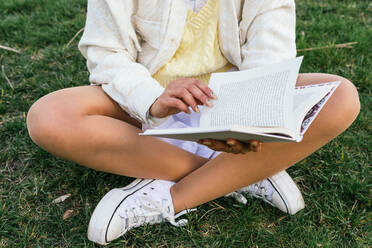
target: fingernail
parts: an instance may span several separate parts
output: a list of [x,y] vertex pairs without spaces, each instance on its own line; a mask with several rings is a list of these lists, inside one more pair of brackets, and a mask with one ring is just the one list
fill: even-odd
[[251,141],[251,144],[250,142],[252,149],[256,149],[258,145],[258,142],[256,141]]
[[200,113],[200,111],[198,107],[196,105],[195,110],[197,113]]
[[213,106],[212,102],[208,99],[206,101],[206,105],[209,107],[213,107]]
[[211,90],[211,95],[214,100],[218,99],[217,98],[216,94],[212,91]]
[[227,144],[231,146],[235,145],[235,141],[233,140],[229,140],[225,142],[227,143]]

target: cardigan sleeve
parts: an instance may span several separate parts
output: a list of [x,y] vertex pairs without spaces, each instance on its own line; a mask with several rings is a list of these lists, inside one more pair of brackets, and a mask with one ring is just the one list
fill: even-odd
[[130,115],[145,124],[152,125],[157,125],[166,118],[153,118],[148,115],[148,111],[153,102],[161,95],[164,89],[151,75],[148,69],[141,64],[136,62],[137,54],[141,49],[140,45],[131,20],[133,9],[133,1],[88,0],[88,6],[86,23],[83,35],[79,43],[79,49],[87,61],[87,66],[90,73],[89,80],[91,84],[97,85],[101,85],[103,90],[125,110]]
[[[246,0],[243,8],[243,12],[242,16],[243,20],[242,25],[240,28],[241,50],[242,62],[238,69],[243,70],[258,67],[292,58],[296,56],[295,31],[296,22],[295,21],[295,4],[293,0],[268,0],[264,1],[260,0]],[[248,18],[250,20],[244,20],[244,18]],[[247,25],[243,26],[245,22]]]

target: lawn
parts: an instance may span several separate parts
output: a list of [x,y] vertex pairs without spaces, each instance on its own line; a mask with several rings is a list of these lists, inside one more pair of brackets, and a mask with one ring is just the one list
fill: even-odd
[[[353,125],[339,137],[309,157],[288,170],[302,191],[307,207],[294,216],[288,216],[260,201],[251,199],[246,206],[240,205],[231,199],[222,198],[203,205],[195,212],[188,215],[189,225],[183,228],[177,228],[167,224],[142,227],[131,231],[107,247],[372,247],[371,176],[371,123],[372,103],[371,88],[372,76],[371,72],[372,6],[371,1],[339,0],[318,1],[314,0],[298,0],[297,5],[297,49],[329,47],[307,51],[300,50],[298,55],[305,55],[301,72],[321,72],[337,74],[350,79],[358,88],[362,107],[361,112]],[[124,186],[133,179],[95,171],[55,157],[37,147],[29,138],[26,127],[25,118],[31,104],[45,94],[63,88],[88,84],[88,75],[84,60],[77,49],[77,43],[81,35],[77,32],[84,27],[87,0],[1,0],[0,5],[0,44],[17,50],[18,52],[0,49],[0,247],[98,247],[86,239],[87,224],[95,206],[103,195],[112,188]],[[60,203],[53,203],[54,198],[71,193],[70,199]],[[335,44],[358,42],[350,47],[335,48]],[[62,220],[63,215],[68,209],[72,213],[69,218]]]

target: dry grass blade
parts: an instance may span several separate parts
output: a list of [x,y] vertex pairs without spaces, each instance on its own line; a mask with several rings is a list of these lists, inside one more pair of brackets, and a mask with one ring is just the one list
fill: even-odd
[[298,49],[297,52],[309,51],[318,50],[334,48],[354,48],[352,47],[358,43],[359,42],[347,42],[349,43],[345,43],[339,44],[326,46],[320,47],[315,47],[302,49]]
[[13,48],[8,47],[6,46],[0,45],[0,49],[2,49],[10,51],[17,53],[22,53],[20,51]]
[[206,215],[215,210],[220,209],[219,207],[215,207],[215,208],[210,209],[203,214],[199,219],[200,220],[202,220]]
[[2,71],[2,73],[7,82],[10,86],[12,89],[13,90],[14,90],[14,86],[13,85],[5,73],[5,68],[3,64],[1,67]]
[[278,223],[279,222],[286,218],[288,216],[282,216],[276,221],[271,223],[267,226],[269,228],[275,225],[277,221]]
[[71,217],[75,211],[70,209],[66,211],[65,212],[62,217],[62,220],[65,220]]
[[79,30],[73,37],[64,47],[64,48],[68,48],[71,44],[77,37],[80,33],[84,31],[84,28],[83,28]]
[[67,195],[63,195],[53,200],[52,203],[60,203],[64,201],[70,197],[72,195],[70,194],[65,194]]

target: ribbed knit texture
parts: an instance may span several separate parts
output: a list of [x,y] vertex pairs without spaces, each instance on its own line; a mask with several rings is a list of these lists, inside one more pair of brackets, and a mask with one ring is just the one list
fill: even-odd
[[208,84],[212,72],[219,72],[226,71],[232,67],[232,66],[223,55],[220,49],[219,42],[218,24],[219,16],[219,0],[209,0],[199,12],[195,12],[191,9],[189,9],[185,27],[180,46],[170,61],[156,72],[153,76],[164,88],[172,81],[180,77],[190,77],[199,79],[206,84]]

